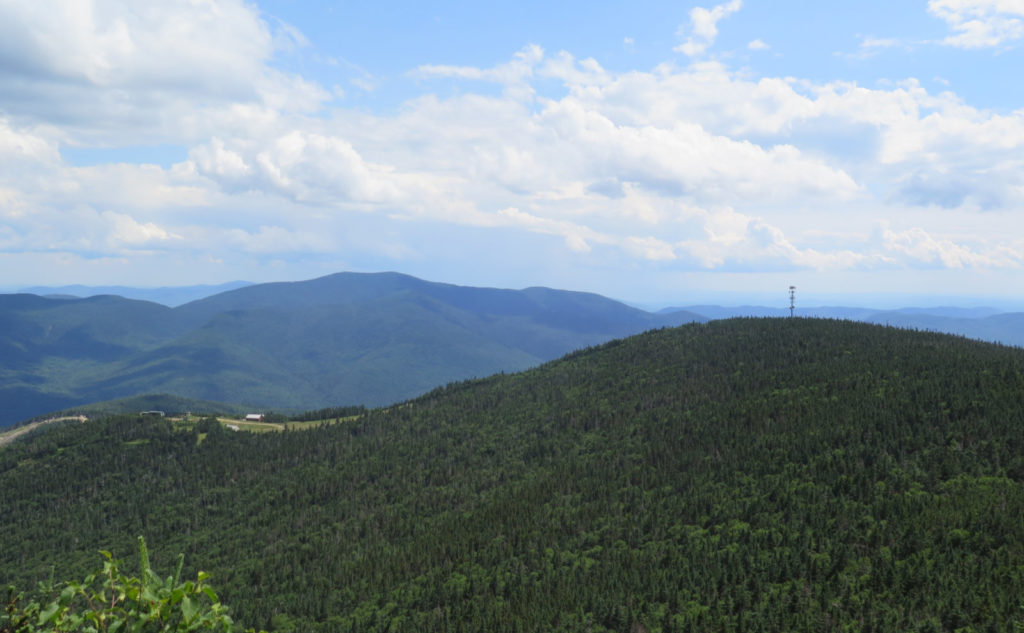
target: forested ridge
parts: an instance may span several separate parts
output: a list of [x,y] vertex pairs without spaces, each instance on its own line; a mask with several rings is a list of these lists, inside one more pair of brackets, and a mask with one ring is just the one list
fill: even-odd
[[281,631],[1014,631],[1024,620],[1024,351],[948,336],[846,322],[808,319],[736,319],[655,331],[585,350],[526,372],[449,385],[401,405],[367,411],[350,421],[313,430],[254,435],[208,426],[209,433],[175,430],[169,421],[126,416],[63,427],[0,450],[0,583],[28,587],[51,573],[67,578],[93,566],[100,548],[127,559],[142,534],[157,567],[168,568],[182,551],[188,576],[205,569],[237,621]]
[[250,285],[173,308],[114,296],[66,299],[0,294],[0,428],[63,409],[157,393],[185,399],[231,403],[244,409],[310,409],[341,405],[385,405],[419,395],[442,383],[534,366],[579,348],[651,329],[705,319],[693,313],[653,314],[598,295],[542,288],[515,290],[466,287],[430,282],[395,273],[339,273],[307,281]]

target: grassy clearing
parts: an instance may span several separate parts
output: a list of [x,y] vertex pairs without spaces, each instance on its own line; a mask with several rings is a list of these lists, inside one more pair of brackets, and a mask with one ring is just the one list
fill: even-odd
[[219,417],[218,420],[223,426],[232,430],[247,431],[261,433],[285,430],[285,425],[277,423],[259,422],[248,421],[235,418],[227,418]]
[[318,420],[297,422],[291,421],[286,423],[287,428],[291,430],[305,430],[317,427],[321,425],[331,425],[355,420],[359,418],[360,414],[338,418],[331,418]]
[[[218,422],[227,429],[259,433],[278,432],[286,429],[291,430],[307,430],[316,428],[322,425],[331,425],[357,419],[359,415],[310,421],[264,422],[247,421],[243,419],[230,417],[217,417]],[[183,429],[192,429],[202,416],[192,416],[188,418],[169,418],[176,428]]]

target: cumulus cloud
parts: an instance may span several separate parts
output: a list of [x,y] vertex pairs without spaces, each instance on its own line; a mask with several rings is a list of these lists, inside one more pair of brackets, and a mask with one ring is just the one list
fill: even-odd
[[566,246],[572,251],[582,253],[591,252],[591,242],[597,242],[606,244],[612,242],[613,238],[599,233],[589,228],[577,225],[567,221],[561,221],[540,217],[523,212],[516,208],[510,207],[498,211],[494,223],[506,225],[525,229],[532,232],[560,236],[564,238]]
[[943,44],[960,48],[971,49],[995,47],[1024,37],[1024,4],[1019,0],[929,0],[928,7],[929,12],[945,21],[956,34],[943,39]]
[[[752,197],[822,193],[842,197],[851,195],[858,186],[849,176],[818,161],[804,157],[797,148],[787,145],[773,146],[767,149],[752,143],[712,134],[697,124],[676,122],[672,127],[647,126],[631,127],[617,126],[600,112],[588,109],[572,98],[551,104],[540,117],[544,129],[557,131],[560,141],[579,149],[581,163],[575,165],[591,177],[604,175],[674,195],[690,195],[701,200],[719,200]],[[580,179],[585,173],[567,174]]]
[[[0,200],[4,249],[103,256],[158,252],[243,257],[329,256],[364,235],[378,258],[407,258],[422,250],[425,231],[517,236],[525,245],[540,240],[573,261],[613,261],[673,271],[853,270],[889,267],[959,269],[1020,267],[1022,246],[1009,241],[1000,225],[1024,200],[1024,112],[997,113],[973,107],[952,93],[931,94],[914,80],[881,86],[757,76],[702,57],[715,41],[718,22],[741,8],[739,0],[692,11],[680,50],[695,59],[682,67],[668,62],[648,70],[612,71],[596,61],[529,45],[493,67],[423,65],[405,77],[425,91],[386,113],[342,108],[320,111],[325,98],[316,84],[270,67],[275,49],[309,45],[294,28],[271,28],[251,6],[231,0],[175,5],[158,1],[131,13],[112,0],[79,3],[49,24],[35,7],[0,4],[0,31],[21,44],[0,38],[0,78],[13,89],[0,95]],[[169,167],[114,164],[75,168],[61,159],[62,144],[114,146],[128,138],[136,143],[172,134],[187,146],[187,160]],[[933,11],[956,11],[965,16],[984,2],[933,2]],[[216,50],[200,64],[201,53],[168,48],[182,38]],[[429,93],[438,78],[467,84],[447,98]],[[968,239],[955,236],[957,223],[975,225],[979,234]],[[74,56],[65,57],[52,38],[65,37]],[[865,49],[879,49],[895,42],[865,40]],[[494,83],[502,90],[478,90],[474,82]],[[892,221],[871,233],[880,216]],[[750,51],[768,47],[754,39]]]
[[32,208],[31,214],[9,216],[5,223],[10,232],[9,249],[18,252],[75,252],[94,257],[108,255],[121,255],[135,251],[178,247],[182,237],[165,225],[126,213],[109,210],[101,211],[86,205],[79,205],[71,208],[57,209],[46,207]]
[[101,214],[103,218],[110,226],[109,243],[115,249],[123,246],[138,247],[145,245],[151,242],[157,242],[182,238],[174,234],[152,222],[139,222],[129,215],[108,211]]
[[265,139],[215,139],[192,150],[189,163],[197,173],[218,183],[227,191],[258,191],[279,195],[295,201],[326,205],[355,203],[394,205],[410,203],[428,193],[431,187],[429,180],[414,174],[398,172],[393,166],[366,161],[351,144],[342,137],[295,130],[281,136]]
[[810,269],[828,269],[839,270],[853,268],[869,261],[871,257],[846,249],[824,252],[810,248],[802,248],[794,244],[779,227],[773,225],[762,218],[740,213],[729,207],[703,212],[703,235],[678,242],[677,249],[691,257],[703,268],[739,271]]
[[118,138],[146,139],[152,142],[177,141],[194,131],[194,121],[205,118],[195,110],[212,112],[235,103],[267,104],[274,109],[314,110],[330,96],[313,82],[269,68],[268,63],[278,46],[304,44],[293,28],[283,25],[272,31],[253,6],[238,0],[212,0],[201,2],[158,0],[141,4],[127,0],[41,0],[37,2],[0,2],[0,80],[5,88],[0,94],[0,108],[14,119],[28,124],[59,120],[66,140],[93,143],[117,143]]
[[0,160],[11,165],[30,163],[47,163],[54,164],[60,161],[58,144],[52,140],[23,129],[17,129],[11,126],[10,122],[4,118],[0,117]]
[[968,245],[943,237],[936,237],[918,226],[901,231],[893,231],[886,222],[881,225],[881,239],[884,250],[893,256],[901,256],[920,263],[950,269],[977,268],[1019,268],[1024,259],[1024,251],[1006,246],[986,247],[980,249],[973,249]]
[[[381,162],[423,172],[446,173],[474,199],[482,200],[480,189],[490,183],[502,187],[489,193],[541,199],[593,195],[619,199],[627,186],[671,197],[686,197],[702,203],[771,198],[780,201],[810,194],[842,199],[856,195],[859,187],[852,177],[817,157],[805,156],[797,147],[784,143],[763,145],[735,138],[729,129],[713,132],[696,120],[692,112],[623,112],[633,104],[620,103],[620,94],[645,93],[643,103],[675,104],[684,110],[694,93],[691,86],[675,87],[677,75],[662,78],[653,74],[616,76],[585,60],[578,63],[565,53],[542,63],[544,76],[564,81],[570,93],[561,99],[539,99],[538,108],[526,108],[504,99],[459,96],[444,100],[427,98],[410,102],[397,118],[359,116],[344,132],[354,147],[374,147]],[[509,206],[507,199],[494,205]]]
[[700,7],[696,7],[689,12],[690,23],[688,28],[680,27],[679,36],[688,33],[686,41],[673,49],[692,57],[701,56],[714,42],[718,33],[717,25],[719,21],[740,10],[742,6],[742,0],[730,0],[729,2],[718,5],[710,9]]
[[[583,111],[598,112],[619,129],[666,129],[685,121],[710,135],[734,142],[755,137],[759,148],[781,159],[787,146],[795,147],[802,165],[823,157],[830,173],[820,181],[820,191],[833,191],[845,197],[860,195],[851,182],[873,181],[904,201],[929,206],[929,183],[943,186],[934,202],[942,206],[979,205],[986,208],[1023,203],[1019,193],[1024,182],[1020,159],[1024,138],[1024,112],[1000,113],[974,108],[952,93],[931,94],[913,79],[885,88],[869,88],[850,82],[815,83],[771,78],[751,80],[717,63],[699,63],[683,69],[625,73],[589,81],[585,75],[565,76],[573,99]],[[965,195],[951,197],[949,183],[956,183]],[[786,177],[767,181],[796,183]],[[844,174],[853,180],[842,184]]]

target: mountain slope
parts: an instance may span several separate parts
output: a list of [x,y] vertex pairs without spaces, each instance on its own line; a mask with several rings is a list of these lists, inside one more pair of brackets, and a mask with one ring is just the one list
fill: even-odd
[[367,274],[342,273],[304,282],[261,284],[229,291],[172,309],[150,303],[103,296],[86,299],[45,299],[28,295],[0,295],[0,325],[8,326],[0,336],[0,425],[75,405],[155,392],[262,407],[319,407],[343,404],[381,405],[408,398],[450,381],[526,368],[582,347],[649,329],[701,319],[692,313],[654,315],[596,295],[536,288],[521,291],[465,287],[434,283],[395,273]]
[[1010,630],[1021,621],[1024,586],[1024,352],[952,337],[855,323],[804,319],[740,319],[652,332],[577,353],[529,371],[443,387],[407,403],[320,430],[264,435],[212,431],[204,440],[156,421],[121,418],[63,428],[0,453],[0,525],[10,546],[0,550],[0,581],[42,579],[56,560],[59,578],[93,562],[96,548],[131,553],[135,534],[145,534],[157,564],[165,568],[178,550],[213,574],[221,595],[244,621],[285,631],[669,631]]
[[0,295],[0,426],[37,415],[94,400],[90,391],[95,382],[107,378],[120,363],[142,350],[154,348],[187,330],[174,317],[171,309],[151,303],[108,296],[64,300],[46,299],[32,295]]
[[101,295],[115,295],[126,298],[157,303],[170,307],[174,307],[212,295],[245,286],[250,284],[244,280],[215,285],[206,285],[148,288],[120,286],[91,286],[77,285],[55,286],[37,286],[21,288],[20,293],[62,298],[85,298]]
[[1024,313],[1004,313],[973,318],[923,314],[904,311],[875,313],[865,320],[871,322],[907,328],[950,333],[969,337],[974,339],[1001,343],[1009,345],[1024,346]]
[[590,331],[606,333],[614,329],[651,327],[693,321],[696,315],[685,312],[666,319],[664,315],[654,315],[596,294],[541,288],[518,290],[468,287],[426,281],[399,273],[338,273],[307,281],[260,284],[222,293],[181,306],[177,312],[185,318],[202,322],[217,314],[236,310],[298,308],[347,305],[362,305],[396,297],[425,297],[464,312],[501,317],[527,317],[542,321],[556,319],[562,326],[570,318],[579,318],[594,323]]

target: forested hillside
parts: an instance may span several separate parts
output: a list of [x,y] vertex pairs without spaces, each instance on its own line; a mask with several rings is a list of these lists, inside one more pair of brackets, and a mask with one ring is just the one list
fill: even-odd
[[737,319],[656,331],[589,349],[525,372],[450,385],[406,403],[311,431],[253,435],[207,426],[208,435],[174,429],[168,421],[122,417],[65,427],[0,450],[0,579],[26,587],[51,573],[67,578],[93,566],[98,548],[128,559],[139,534],[148,539],[156,568],[168,568],[178,552],[186,553],[186,565],[210,571],[222,598],[246,624],[284,631],[1011,631],[1024,620],[1024,352],[958,338],[847,322],[805,319]]

